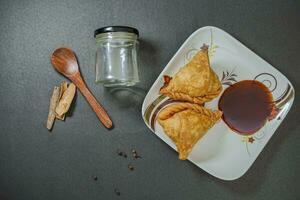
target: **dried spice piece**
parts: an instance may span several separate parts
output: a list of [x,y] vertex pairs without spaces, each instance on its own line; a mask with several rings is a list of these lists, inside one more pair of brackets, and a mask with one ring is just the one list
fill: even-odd
[[96,176],[92,176],[93,180],[96,181],[98,180],[98,177]]
[[123,156],[123,152],[119,149],[118,148],[117,153],[119,156]]
[[[60,100],[62,96],[67,89],[68,85],[68,83],[64,81],[63,81],[60,86],[60,93],[59,98]],[[64,114],[61,116],[56,113],[54,114],[56,114],[56,118],[60,120],[65,120],[65,114]]]
[[117,153],[119,156],[124,156],[122,157],[127,158],[127,154],[119,149],[118,148]]
[[120,191],[116,188],[115,187],[114,191],[116,195],[120,196],[121,195]]
[[50,101],[50,103],[48,116],[47,123],[47,129],[50,130],[52,129],[54,123],[55,117],[56,116],[55,109],[59,101],[60,91],[60,87],[56,87],[55,85]]
[[139,156],[136,150],[134,149],[132,149],[132,155],[134,159],[135,159],[141,158],[140,154]]
[[72,82],[67,88],[65,92],[63,94],[60,101],[59,102],[55,110],[55,111],[59,117],[65,114],[69,109],[73,99],[75,95],[76,89],[76,87]]
[[132,171],[134,170],[134,166],[131,164],[129,164],[128,167],[129,170]]
[[59,96],[60,100],[63,94],[67,89],[68,87],[68,83],[65,81],[63,81],[60,85],[60,98]]

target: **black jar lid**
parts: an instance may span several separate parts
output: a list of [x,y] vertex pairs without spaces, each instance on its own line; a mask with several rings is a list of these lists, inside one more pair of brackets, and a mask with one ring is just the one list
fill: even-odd
[[95,37],[99,34],[103,33],[116,32],[126,32],[136,34],[138,36],[139,36],[139,32],[136,28],[125,26],[106,26],[108,27],[103,27],[98,29],[94,31],[94,37]]

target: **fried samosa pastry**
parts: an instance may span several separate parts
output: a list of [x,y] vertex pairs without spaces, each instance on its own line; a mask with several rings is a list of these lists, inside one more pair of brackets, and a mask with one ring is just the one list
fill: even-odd
[[175,100],[186,101],[193,103],[201,104],[205,102],[210,101],[219,95],[222,89],[221,84],[217,76],[211,68],[210,66],[208,52],[208,47],[204,45],[200,51],[195,55],[189,63],[188,63],[177,72],[173,78],[166,76],[164,78],[165,82],[164,86],[160,89],[160,93],[169,97]]
[[169,106],[165,108],[159,113],[158,117],[158,121],[164,130],[165,134],[169,136],[177,146],[177,150],[179,154],[179,159],[186,160],[193,147],[197,142],[201,138],[205,135],[208,130],[220,119],[222,115],[222,111],[212,111],[197,104],[185,103],[177,103]]

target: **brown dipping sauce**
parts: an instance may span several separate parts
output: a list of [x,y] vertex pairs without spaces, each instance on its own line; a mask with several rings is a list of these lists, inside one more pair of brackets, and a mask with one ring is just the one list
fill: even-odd
[[272,94],[266,86],[262,83],[258,81],[252,80],[245,80],[236,83],[232,85],[225,90],[220,98],[219,103],[219,109],[224,112],[222,117],[225,123],[233,130],[241,134],[246,135],[252,134],[259,130],[262,126],[263,127],[267,120],[270,116],[274,107],[273,98]]

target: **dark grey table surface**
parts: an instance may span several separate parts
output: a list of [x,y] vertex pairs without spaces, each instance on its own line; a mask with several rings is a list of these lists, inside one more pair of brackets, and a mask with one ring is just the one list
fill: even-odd
[[[153,1],[130,0],[126,1],[66,0],[30,1],[0,0],[0,7],[0,200],[71,199],[131,199],[252,199],[295,200],[300,198],[299,186],[300,162],[299,152],[300,108],[298,92],[300,94],[300,4],[298,0],[282,1],[185,1],[181,0]],[[169,60],[189,35],[197,29],[207,25],[216,26],[225,30],[241,41],[273,65],[289,78],[296,90],[296,98],[293,106],[287,117],[249,171],[240,179],[229,182],[220,180],[211,176],[188,161],[179,161],[175,152],[148,130],[141,117],[141,105],[147,91]],[[128,25],[136,27],[140,30],[140,70],[141,82],[135,92],[123,90],[105,90],[102,86],[94,84],[94,71],[91,61],[91,56],[94,30],[105,25]],[[49,59],[52,50],[62,45],[72,47],[77,54],[83,75],[90,88],[107,109],[115,124],[113,131],[106,131],[79,92],[69,118],[64,122],[58,121],[51,134],[46,130],[45,125],[50,97],[53,87],[66,79],[52,69]],[[129,152],[133,147],[142,155],[141,159],[122,158],[116,154],[117,148]],[[135,171],[129,171],[127,166],[130,162],[135,167]],[[120,197],[115,194],[114,189],[120,190]],[[93,180],[93,176],[98,176],[98,181]]]

